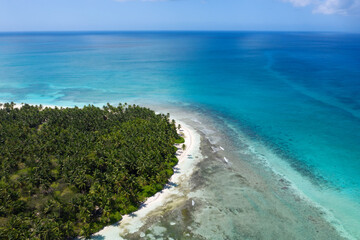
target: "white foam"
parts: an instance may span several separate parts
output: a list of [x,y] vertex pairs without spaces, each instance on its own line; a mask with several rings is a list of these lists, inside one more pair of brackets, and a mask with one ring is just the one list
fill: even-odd
[[218,149],[216,147],[212,146],[211,147],[211,148],[214,153],[218,151]]
[[192,120],[197,123],[202,124],[199,120],[195,119]]

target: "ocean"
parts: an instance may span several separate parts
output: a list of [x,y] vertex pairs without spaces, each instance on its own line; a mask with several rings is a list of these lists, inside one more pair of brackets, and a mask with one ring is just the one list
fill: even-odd
[[[177,105],[209,117],[228,138],[234,153],[229,162],[240,161],[241,146],[245,145],[252,150],[252,154],[264,160],[264,164],[285,177],[305,196],[328,213],[330,222],[354,239],[360,239],[360,38],[360,34],[291,32],[44,32],[40,33],[0,33],[0,102],[10,102],[67,106],[94,104],[100,106],[109,102],[115,104],[119,102]],[[208,186],[207,191],[216,191],[216,188]],[[228,225],[235,224],[233,219]]]

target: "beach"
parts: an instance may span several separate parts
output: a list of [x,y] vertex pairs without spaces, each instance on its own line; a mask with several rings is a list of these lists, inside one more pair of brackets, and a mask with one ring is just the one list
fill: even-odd
[[[160,215],[167,211],[175,208],[179,205],[183,204],[183,202],[189,200],[188,191],[184,190],[190,186],[188,186],[190,178],[197,165],[202,158],[200,152],[200,135],[192,128],[186,124],[180,121],[176,121],[177,124],[181,124],[181,130],[178,132],[184,135],[186,149],[182,150],[182,144],[178,144],[174,145],[178,148],[177,157],[179,161],[174,168],[174,175],[169,180],[169,182],[162,191],[149,198],[143,203],[141,204],[141,208],[137,211],[131,214],[123,216],[123,218],[119,223],[106,227],[98,233],[94,234],[93,239],[97,239],[98,236],[103,237],[106,239],[121,239],[121,236],[138,232],[140,228],[152,218]],[[141,232],[137,234],[141,235]]]
[[[192,108],[166,105],[149,105],[141,104],[155,110],[159,113],[171,112],[171,118],[176,118],[176,124],[181,124],[181,129],[177,132],[184,137],[186,149],[181,148],[183,144],[176,144],[178,163],[174,168],[174,174],[162,190],[142,203],[137,211],[124,216],[122,220],[105,228],[93,235],[92,239],[103,239],[107,240],[126,239],[248,239],[356,239],[348,233],[330,211],[311,199],[298,188],[288,177],[297,175],[287,169],[287,175],[282,174],[287,167],[285,162],[274,162],[272,153],[265,148],[252,142],[244,135],[240,135],[224,123],[221,119]],[[303,185],[307,184],[307,188],[311,188],[310,184],[303,180]],[[16,104],[15,108],[21,108],[22,104]],[[242,140],[239,142],[234,141],[233,137]],[[52,108],[55,106],[44,106]]]
[[186,151],[180,154],[179,163],[175,168],[175,174],[163,191],[148,199],[138,211],[123,218],[119,223],[105,228],[101,231],[94,235],[93,239],[231,239],[346,239],[346,235],[338,229],[326,218],[327,214],[322,209],[307,198],[284,176],[274,171],[268,164],[257,159],[250,153],[249,146],[237,146],[217,127],[215,121],[201,114],[177,109],[171,109],[172,115],[183,128],[185,135],[185,143],[188,147]]

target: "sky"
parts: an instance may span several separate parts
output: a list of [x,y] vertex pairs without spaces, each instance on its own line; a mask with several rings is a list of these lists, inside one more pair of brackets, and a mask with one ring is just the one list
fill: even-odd
[[323,31],[360,32],[360,0],[0,0],[0,32],[25,31],[93,31],[178,30],[205,30],[244,31]]

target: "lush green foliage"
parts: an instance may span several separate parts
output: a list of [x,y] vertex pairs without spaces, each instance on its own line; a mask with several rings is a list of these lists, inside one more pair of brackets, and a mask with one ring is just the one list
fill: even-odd
[[21,109],[14,108],[14,103],[3,105],[0,114],[0,239],[68,239],[78,235],[87,236],[105,226],[121,219],[121,215],[134,211],[145,198],[161,190],[173,172],[172,168],[177,162],[175,155],[176,149],[173,145],[179,137],[176,131],[175,122],[169,122],[169,115],[157,115],[151,110],[137,106],[120,105],[115,107],[108,104],[101,109],[93,106],[87,106],[82,109],[76,108],[43,108],[39,106],[24,105]]
[[185,142],[185,139],[182,137],[181,137],[177,139],[176,138],[175,143],[180,144]]

